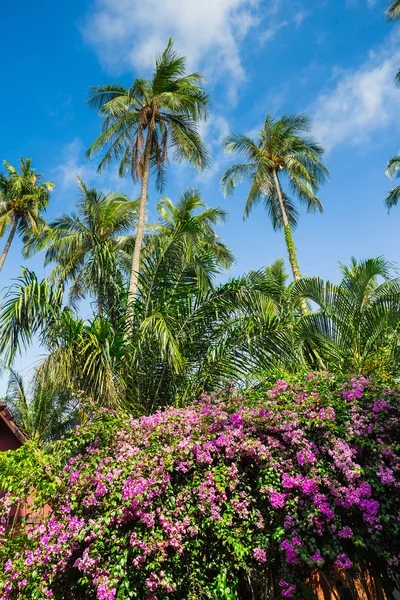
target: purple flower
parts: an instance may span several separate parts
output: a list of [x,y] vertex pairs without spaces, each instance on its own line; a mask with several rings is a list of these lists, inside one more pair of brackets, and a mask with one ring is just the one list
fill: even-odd
[[312,495],[314,493],[318,491],[318,483],[319,482],[314,479],[308,478],[304,478],[304,479],[301,485],[301,488],[304,494],[308,495]]
[[267,557],[265,551],[262,549],[258,548],[254,548],[253,551],[253,555],[256,560],[261,563],[265,563],[267,561]]
[[11,560],[12,559],[8,559],[5,564],[4,569],[6,573],[7,573],[11,572],[13,568],[13,564]]
[[276,509],[279,508],[283,508],[285,504],[285,502],[286,494],[282,493],[278,493],[278,492],[274,490],[270,493],[269,498],[272,508]]
[[99,482],[96,488],[95,493],[95,497],[99,498],[104,496],[108,493],[108,489],[107,488],[103,482]]
[[317,459],[316,458],[313,452],[309,449],[303,449],[297,453],[297,460],[299,465],[303,466],[307,464],[311,464],[315,463]]
[[296,589],[296,585],[291,585],[284,580],[282,580],[284,579],[280,580],[279,585],[282,589],[283,588],[281,593],[283,598],[292,598],[294,593]]
[[353,535],[353,532],[350,527],[346,526],[343,529],[337,533],[340,538],[346,538],[350,539]]
[[293,537],[292,542],[293,545],[299,547],[301,546],[301,540],[299,538],[295,537]]
[[347,569],[351,568],[353,564],[351,560],[344,554],[339,554],[335,561],[335,565],[340,568],[343,569]]
[[312,561],[320,566],[326,561],[324,559],[318,550],[311,558]]

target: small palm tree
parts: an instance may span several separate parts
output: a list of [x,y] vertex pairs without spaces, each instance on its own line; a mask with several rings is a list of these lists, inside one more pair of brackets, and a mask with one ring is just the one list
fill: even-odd
[[27,391],[26,386],[20,374],[10,368],[10,374],[6,396],[4,400],[12,410],[15,417],[24,430],[32,440],[42,443],[60,438],[64,433],[78,424],[78,404],[72,400],[69,394],[56,389],[52,383],[38,378],[34,378],[30,387],[31,394]]
[[52,182],[41,182],[42,175],[36,173],[31,167],[31,159],[25,159],[21,157],[19,171],[6,161],[4,161],[5,172],[0,174],[0,238],[9,230],[9,235],[5,246],[0,258],[0,272],[3,266],[16,232],[22,239],[26,248],[32,235],[38,234],[40,227],[45,223],[41,214],[47,207],[51,191],[55,188]]
[[121,264],[125,245],[130,242],[127,234],[136,223],[138,203],[130,200],[121,193],[103,193],[95,189],[89,189],[78,177],[78,184],[81,194],[76,211],[69,214],[63,214],[55,219],[38,237],[34,238],[29,248],[31,254],[46,247],[45,258],[45,265],[52,264],[56,265],[51,278],[70,284],[69,292],[72,303],[90,293],[97,301],[99,315],[106,309],[108,295],[114,291],[113,283],[121,277]]
[[197,189],[189,189],[184,192],[176,205],[170,198],[162,198],[157,207],[160,219],[160,223],[155,228],[160,235],[175,238],[181,235],[186,241],[186,252],[190,254],[186,260],[192,260],[196,253],[206,248],[214,254],[217,263],[224,269],[230,268],[234,263],[234,258],[231,252],[217,235],[214,229],[215,226],[226,221],[227,213],[219,207],[207,207]]
[[328,176],[328,171],[322,161],[323,149],[312,139],[304,134],[310,131],[311,127],[310,119],[303,115],[285,116],[275,119],[269,114],[256,142],[242,134],[231,134],[224,140],[225,151],[244,155],[246,163],[231,165],[222,177],[222,185],[225,195],[231,194],[239,183],[246,180],[252,183],[245,207],[244,218],[247,218],[252,208],[262,201],[269,212],[274,229],[284,228],[285,237],[294,279],[299,280],[301,276],[292,235],[292,227],[296,225],[296,208],[282,188],[282,175],[286,175],[291,190],[307,207],[308,211],[323,211],[323,207],[316,195],[320,185]]
[[129,89],[117,84],[106,85],[92,89],[89,98],[89,106],[100,110],[100,115],[104,118],[103,131],[86,153],[89,157],[106,150],[98,168],[99,172],[114,160],[119,161],[119,176],[130,174],[134,181],[141,181],[141,193],[136,236],[130,275],[128,321],[132,330],[133,307],[132,302],[136,298],[141,253],[145,227],[145,216],[149,178],[152,173],[156,176],[157,188],[162,189],[165,178],[165,168],[168,163],[168,149],[173,147],[175,160],[187,160],[196,167],[203,168],[207,166],[209,160],[207,151],[198,132],[197,123],[200,119],[206,118],[209,98],[200,86],[202,77],[196,73],[185,75],[186,59],[177,55],[173,48],[173,43],[171,38],[167,47],[157,60],[152,80],[136,79]]
[[350,267],[341,266],[343,275],[341,283],[337,286],[317,278],[305,278],[293,285],[291,292],[295,299],[301,297],[310,299],[319,307],[316,311],[301,318],[295,328],[295,335],[299,343],[312,343],[328,368],[363,373],[372,365],[379,365],[386,353],[393,359],[399,352],[398,330],[400,315],[400,279],[390,279],[392,265],[382,258],[377,258],[358,262],[353,259]]
[[[395,178],[400,178],[400,153],[398,155],[392,158],[388,161],[388,165],[386,171],[386,175],[391,179]],[[400,198],[400,186],[397,186],[388,191],[385,200],[385,204],[389,212],[393,206],[397,205]]]

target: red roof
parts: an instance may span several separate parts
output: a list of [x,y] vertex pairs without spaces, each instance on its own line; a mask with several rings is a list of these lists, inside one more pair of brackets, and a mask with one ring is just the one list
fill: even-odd
[[27,441],[28,437],[27,435],[18,424],[12,414],[6,403],[0,401],[0,419],[2,420],[12,433],[18,440],[22,445]]

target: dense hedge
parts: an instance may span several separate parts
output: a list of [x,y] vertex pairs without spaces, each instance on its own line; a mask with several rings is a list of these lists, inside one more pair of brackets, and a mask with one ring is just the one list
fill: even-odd
[[0,577],[4,598],[78,598],[108,600],[115,598],[163,599],[222,598],[265,598],[265,589],[276,597],[302,597],[306,590],[301,584],[314,569],[326,569],[332,564],[344,569],[359,565],[370,570],[389,592],[400,560],[400,391],[385,389],[364,378],[345,380],[326,374],[309,374],[304,381],[296,383],[279,382],[269,391],[240,392],[233,388],[203,397],[198,403],[185,409],[170,409],[137,420],[102,411],[67,439],[55,444],[44,460],[31,445],[0,460],[0,486],[10,491],[2,503],[3,517],[14,502],[16,485],[22,500],[34,481],[39,503],[49,502],[54,512],[42,520],[26,535],[4,536],[0,550],[4,565]]

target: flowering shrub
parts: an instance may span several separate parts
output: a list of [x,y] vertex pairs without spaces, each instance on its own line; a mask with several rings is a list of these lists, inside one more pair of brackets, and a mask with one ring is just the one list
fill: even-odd
[[[161,599],[166,598],[265,598],[266,584],[274,590],[275,597],[303,597],[301,584],[311,572],[335,565],[342,570],[361,565],[379,575],[384,586],[390,586],[400,559],[400,395],[398,390],[378,388],[373,381],[364,378],[344,380],[325,374],[311,374],[301,383],[278,382],[272,390],[241,392],[231,388],[217,394],[205,395],[198,403],[185,409],[170,408],[139,420],[102,411],[91,422],[52,446],[45,463],[34,472],[39,502],[52,504],[52,514],[41,520],[26,533],[12,537],[3,533],[0,551],[4,559],[0,579],[4,599],[78,598],[105,600],[117,598]],[[34,483],[26,469],[26,448],[23,461],[17,452],[8,456],[7,482],[0,474],[0,487],[10,490],[2,502],[3,521],[17,494],[26,493]]]

